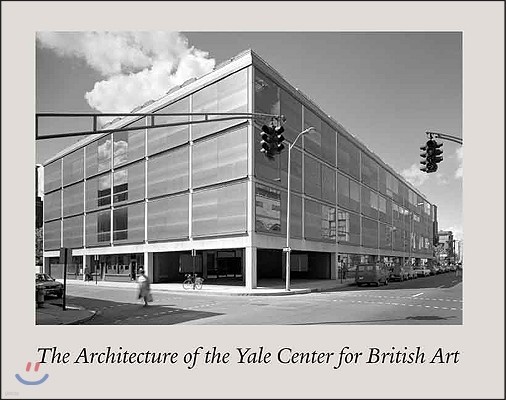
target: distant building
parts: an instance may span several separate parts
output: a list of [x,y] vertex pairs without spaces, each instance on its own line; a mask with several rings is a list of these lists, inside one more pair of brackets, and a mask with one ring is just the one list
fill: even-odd
[[455,262],[455,242],[452,231],[438,231],[439,242],[438,261],[444,263]]

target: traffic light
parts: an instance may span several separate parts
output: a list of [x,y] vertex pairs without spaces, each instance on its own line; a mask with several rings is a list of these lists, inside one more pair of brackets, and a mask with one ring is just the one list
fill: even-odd
[[283,135],[284,129],[281,125],[275,127],[272,123],[270,126],[266,125],[262,125],[262,132],[260,133],[261,139],[260,143],[261,147],[260,151],[265,154],[269,158],[273,158],[276,154],[281,152],[285,147],[283,143],[285,139]]
[[284,130],[283,126],[280,125],[274,129],[275,137],[276,149],[279,154],[285,147],[283,143],[283,142],[285,139],[283,135],[281,134],[285,131]]
[[443,151],[439,148],[443,146],[443,143],[439,143],[432,139],[431,139],[426,142],[427,143],[419,148],[425,152],[419,154],[422,158],[420,170],[423,172],[429,173],[436,172],[438,168],[437,164],[443,160],[443,157],[439,155],[441,155]]
[[443,157],[440,155],[443,153],[443,149],[439,149],[443,146],[443,142],[439,143],[434,140],[434,154],[433,161],[436,165],[440,162],[443,161]]
[[272,152],[272,140],[273,132],[272,132],[270,127],[266,125],[263,125],[262,128],[260,146],[261,144],[261,149],[259,150],[267,156],[267,157],[271,158],[273,157]]

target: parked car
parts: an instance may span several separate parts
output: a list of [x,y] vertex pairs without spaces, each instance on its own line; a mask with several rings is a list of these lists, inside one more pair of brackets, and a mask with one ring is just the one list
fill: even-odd
[[409,279],[407,270],[404,268],[407,268],[400,265],[394,265],[390,273],[389,279],[393,281],[396,280],[403,282],[402,281]]
[[422,266],[415,268],[415,273],[416,271],[417,276],[425,277],[426,276],[430,276],[431,274],[431,273],[430,269]]
[[63,284],[57,281],[52,277],[48,274],[42,273],[36,273],[36,290],[44,290],[45,296],[51,295],[61,299],[64,289]]
[[430,266],[425,267],[429,269],[429,273],[430,275],[434,275],[438,274],[440,270],[438,269],[440,268],[435,265],[428,265]]
[[407,272],[408,279],[415,279],[417,278],[417,274],[413,266],[409,265],[404,267]]
[[355,274],[355,281],[358,287],[364,284],[374,284],[378,287],[382,283],[388,286],[389,276],[389,270],[385,264],[377,263],[369,263],[365,264],[358,264]]

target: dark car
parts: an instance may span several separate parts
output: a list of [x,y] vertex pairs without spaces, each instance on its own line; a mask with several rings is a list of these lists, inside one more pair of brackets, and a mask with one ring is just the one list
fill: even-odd
[[36,273],[36,289],[40,290],[43,289],[46,296],[51,295],[60,298],[63,296],[63,284],[57,281],[52,277],[48,274],[42,273]]
[[355,282],[358,286],[362,286],[364,283],[369,285],[374,284],[378,287],[382,282],[384,285],[388,285],[389,276],[389,272],[387,266],[381,263],[377,264],[373,263],[367,263],[358,265],[355,274]]
[[393,281],[396,280],[401,281],[401,282],[408,279],[409,278],[407,268],[400,265],[394,265],[393,269],[391,270],[389,278]]

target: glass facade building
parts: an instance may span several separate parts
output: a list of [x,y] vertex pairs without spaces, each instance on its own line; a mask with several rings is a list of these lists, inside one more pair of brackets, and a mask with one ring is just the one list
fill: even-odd
[[[107,133],[87,138],[49,160],[44,164],[44,244],[45,268],[57,276],[60,266],[56,258],[61,247],[72,247],[76,265],[71,277],[81,279],[85,271],[97,274],[101,280],[134,280],[136,267],[144,265],[155,282],[181,282],[185,272],[197,271],[209,279],[241,279],[247,287],[255,288],[259,278],[284,276],[284,260],[282,249],[285,245],[287,200],[287,150],[270,160],[260,152],[260,131],[265,119],[204,120],[204,116],[163,116],[156,113],[256,113],[283,114],[286,141],[291,143],[302,129],[312,126],[315,130],[301,138],[292,150],[290,220],[293,278],[337,279],[337,266],[342,260],[351,264],[367,259],[397,262],[405,258],[415,262],[432,257],[434,206],[338,123],[329,117],[312,101],[292,86],[252,51],[247,51],[206,75],[169,92],[166,96],[141,108],[137,112],[155,114],[148,117],[129,116],[110,122],[106,129],[135,128],[129,131]],[[191,122],[182,126],[156,127],[152,125],[177,122]]]

